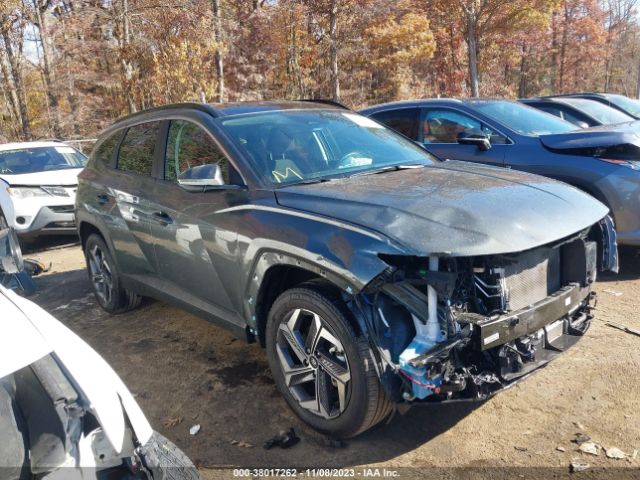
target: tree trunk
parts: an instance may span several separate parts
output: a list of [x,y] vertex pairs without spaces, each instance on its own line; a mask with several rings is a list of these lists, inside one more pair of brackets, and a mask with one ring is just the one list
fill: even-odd
[[519,85],[518,94],[519,98],[523,98],[527,97],[527,76],[526,71],[527,67],[526,62],[526,49],[523,45],[523,51],[521,59],[520,69],[519,76]]
[[338,49],[337,26],[338,9],[337,0],[332,0],[330,12],[330,27],[329,31],[330,41],[330,70],[331,84],[333,100],[337,102],[340,100],[339,67],[338,69]]
[[[73,132],[76,137],[80,137],[80,128],[79,123],[80,113],[80,109],[75,89],[75,76],[72,70],[70,61],[71,57],[68,48],[64,54],[64,58],[67,81],[67,98],[71,111],[71,115],[73,130]],[[61,20],[62,24],[63,42],[66,46],[68,40],[66,30],[66,25],[63,17]]]
[[53,131],[54,137],[61,138],[62,134],[60,124],[59,104],[55,86],[53,85],[51,66],[51,53],[49,47],[49,42],[47,26],[46,11],[47,2],[45,2],[44,12],[41,8],[39,0],[34,2],[36,20],[38,24],[40,41],[41,42],[43,61],[43,75],[48,102],[52,115]]
[[223,102],[225,98],[224,71],[224,61],[222,51],[222,25],[220,4],[220,0],[213,0],[212,2],[214,26],[214,40],[216,44],[215,60],[217,81],[218,81],[218,87],[217,102]]
[[2,31],[2,35],[11,70],[11,73],[17,96],[18,104],[20,115],[23,136],[25,140],[30,141],[32,140],[32,135],[27,108],[25,91],[21,72],[11,44],[11,40],[7,31],[3,29]]
[[638,74],[636,84],[636,98],[639,98],[640,100],[640,61],[638,64]]
[[18,106],[18,98],[14,83],[11,77],[10,69],[3,49],[0,53],[0,66],[3,77],[5,79],[4,83],[8,92],[8,100],[12,117],[16,119],[20,123],[21,121],[20,116],[20,112]]
[[130,30],[128,6],[128,0],[121,0],[122,11],[118,12],[116,8],[116,2],[112,3],[114,17],[114,21],[118,28],[114,31],[118,45],[118,61],[120,65],[120,70],[122,86],[122,90],[126,100],[129,113],[133,113],[137,111],[133,95],[133,66],[128,58],[131,39],[130,38]]
[[475,16],[473,12],[467,12],[466,16],[467,18],[467,29],[466,41],[468,49],[468,58],[469,80],[470,88],[472,97],[479,97],[478,65],[477,64],[477,38],[475,24]]
[[562,39],[560,55],[559,78],[557,92],[555,93],[563,93],[564,89],[564,79],[565,69],[566,53],[566,49],[568,38],[569,9],[566,0],[564,6],[565,13],[564,14],[564,19]]

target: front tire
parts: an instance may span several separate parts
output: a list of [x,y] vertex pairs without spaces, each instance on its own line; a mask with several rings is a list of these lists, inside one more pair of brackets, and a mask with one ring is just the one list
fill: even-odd
[[85,256],[89,277],[98,303],[107,312],[113,314],[123,313],[135,309],[140,305],[142,298],[133,292],[122,287],[121,278],[111,254],[102,237],[96,234],[91,234],[87,240],[85,246]]
[[284,292],[274,303],[269,314],[266,333],[268,359],[278,389],[294,412],[305,422],[317,431],[335,438],[347,438],[355,436],[373,427],[391,413],[392,407],[379,381],[367,340],[357,335],[349,320],[350,313],[339,296],[335,292],[321,284],[312,282]]

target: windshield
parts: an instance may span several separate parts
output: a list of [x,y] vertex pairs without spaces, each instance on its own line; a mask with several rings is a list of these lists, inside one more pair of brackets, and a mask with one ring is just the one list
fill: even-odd
[[471,102],[475,108],[494,120],[522,135],[532,136],[536,137],[542,135],[564,133],[577,129],[576,125],[570,123],[552,115],[530,107],[515,102],[498,100],[496,101],[477,101]]
[[622,95],[608,95],[608,100],[615,105],[621,108],[631,115],[635,117],[640,117],[640,101],[626,97]]
[[297,183],[307,181],[345,177],[357,173],[405,165],[427,165],[438,161],[419,146],[370,119],[347,111],[289,110],[241,115],[222,121],[222,125],[236,143],[247,155],[266,183],[273,185]]
[[40,172],[73,168],[84,168],[86,161],[86,157],[76,150],[69,146],[61,145],[59,146],[39,147],[0,151],[0,174],[27,174]]
[[633,121],[634,118],[622,112],[602,103],[593,100],[577,98],[567,98],[562,100],[596,119],[599,122],[606,125],[621,123]]

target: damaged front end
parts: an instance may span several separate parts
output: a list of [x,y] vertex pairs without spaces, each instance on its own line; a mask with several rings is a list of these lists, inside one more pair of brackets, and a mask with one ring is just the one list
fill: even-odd
[[364,313],[378,354],[381,381],[392,400],[399,402],[462,400],[482,400],[509,386],[550,361],[575,343],[589,328],[596,297],[591,288],[599,270],[617,270],[617,249],[611,220],[607,217],[594,226],[566,239],[518,253],[469,257],[431,256],[427,258],[389,255],[379,256],[391,267],[363,290],[360,311]]

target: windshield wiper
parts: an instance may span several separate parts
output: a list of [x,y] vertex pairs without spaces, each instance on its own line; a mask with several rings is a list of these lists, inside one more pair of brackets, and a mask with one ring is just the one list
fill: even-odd
[[407,164],[405,165],[398,165],[381,167],[377,169],[374,169],[356,173],[350,176],[349,178],[357,177],[361,176],[379,174],[388,172],[393,171],[397,171],[409,169],[414,169],[421,168],[425,167],[425,164]]
[[283,184],[282,186],[290,186],[321,183],[336,181],[339,180],[344,179],[344,177],[333,177],[329,178],[325,177],[314,177],[316,178],[311,178],[287,184]]

